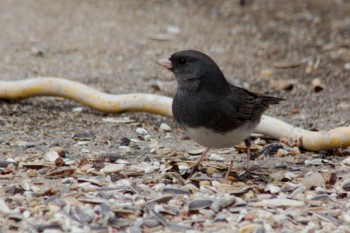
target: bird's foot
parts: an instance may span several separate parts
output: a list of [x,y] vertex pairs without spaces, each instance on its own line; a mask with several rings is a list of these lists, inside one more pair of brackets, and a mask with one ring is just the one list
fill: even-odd
[[187,177],[189,178],[193,176],[195,172],[196,173],[199,169],[200,163],[204,160],[206,155],[210,148],[207,148],[203,153],[198,159],[196,163],[194,165],[189,172]]
[[251,171],[251,167],[250,163],[246,163],[244,166],[244,170],[247,172],[250,172]]
[[192,177],[195,173],[199,171],[199,166],[201,165],[197,164],[193,166],[190,170],[188,174],[188,178]]

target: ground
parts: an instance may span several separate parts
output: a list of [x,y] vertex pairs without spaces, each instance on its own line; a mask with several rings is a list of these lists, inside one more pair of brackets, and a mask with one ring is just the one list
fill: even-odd
[[[205,52],[217,62],[230,82],[255,92],[286,98],[285,102],[271,108],[266,114],[279,118],[296,126],[311,130],[326,130],[350,124],[350,45],[350,2],[346,0],[329,1],[325,0],[311,1],[248,0],[242,5],[237,1],[60,1],[38,0],[19,1],[3,0],[0,4],[0,80],[11,81],[34,77],[59,77],[80,82],[104,92],[115,94],[142,92],[172,96],[176,89],[176,83],[172,74],[156,64],[157,59],[169,57],[173,52],[185,49],[195,49]],[[172,119],[144,113],[104,114],[69,100],[55,97],[39,97],[16,101],[0,100],[0,162],[15,160],[20,167],[9,166],[8,173],[3,170],[0,180],[0,207],[7,206],[11,210],[0,212],[0,232],[21,231],[31,228],[40,231],[51,225],[56,231],[67,231],[81,228],[82,223],[91,230],[102,231],[109,229],[125,230],[131,227],[148,232],[152,227],[141,221],[146,216],[153,216],[142,207],[132,214],[122,214],[113,208],[114,220],[97,221],[99,205],[82,202],[95,210],[91,221],[72,221],[71,225],[59,222],[70,215],[56,216],[59,210],[41,201],[58,194],[63,196],[71,192],[80,194],[90,191],[95,197],[99,187],[124,185],[126,181],[143,184],[140,189],[157,191],[159,183],[176,187],[183,186],[174,179],[165,178],[166,168],[173,161],[193,159],[187,152],[201,147],[190,140],[182,140],[183,132]],[[250,176],[241,183],[242,187],[254,187],[241,195],[232,195],[248,203],[244,210],[232,210],[225,208],[219,213],[228,215],[225,220],[209,221],[219,216],[215,208],[206,206],[194,213],[187,209],[188,201],[203,198],[215,199],[226,195],[218,190],[213,193],[199,189],[187,197],[176,198],[179,214],[162,213],[169,222],[183,223],[194,230],[205,231],[234,229],[238,231],[251,232],[262,224],[266,231],[294,232],[306,228],[311,231],[323,228],[330,231],[346,232],[345,225],[350,223],[350,215],[347,195],[336,188],[349,178],[344,167],[339,165],[348,152],[311,152],[301,151],[301,155],[289,154],[284,157],[265,158],[265,162],[253,161],[257,165],[264,166],[263,181]],[[279,188],[293,184],[297,189],[310,170],[323,175],[326,195],[336,194],[336,201],[322,199],[310,204],[306,198],[323,193],[314,189],[301,192],[301,196],[296,199],[307,206],[307,210],[294,209],[288,206],[286,215],[282,208],[267,209],[250,205],[265,199],[290,195],[292,191],[281,191],[274,193],[265,187],[269,184]],[[128,169],[146,164],[156,171],[134,176],[127,174],[104,176],[104,172],[92,174],[77,167],[83,157],[91,160],[112,154],[120,159],[119,164],[125,163]],[[44,156],[54,145],[63,148],[67,159],[76,163],[65,166],[76,170],[72,180],[52,179],[45,177],[53,164],[44,160]],[[221,179],[223,162],[218,164],[217,173],[209,169],[202,171],[210,177],[205,182],[199,178],[196,188],[215,183],[214,178],[226,185]],[[80,177],[101,179],[103,185],[86,190],[74,180]],[[305,166],[304,161],[325,157],[333,163],[318,166]],[[274,183],[268,173],[279,173],[285,174],[294,173],[293,178]],[[103,122],[106,117],[127,117],[133,119],[132,123]],[[85,144],[72,136],[90,131],[94,136]],[[232,179],[238,179],[243,154],[236,155],[237,171]],[[154,223],[156,231],[170,231],[174,229],[163,223],[159,225]],[[127,149],[119,146],[122,138],[134,139]],[[29,163],[46,165],[38,170],[21,166]],[[166,133],[159,129],[162,122],[167,124],[173,129]],[[141,194],[128,189],[127,194],[129,199]],[[231,156],[220,150],[213,151],[226,159]],[[147,131],[146,135],[139,135],[135,129],[142,127]],[[335,182],[326,179],[327,174],[334,174]],[[320,217],[320,213],[332,216],[332,220]],[[294,216],[300,215],[290,211],[300,211],[301,220]],[[129,221],[122,225],[116,219]],[[280,222],[283,217],[289,221],[285,224]],[[41,190],[45,190],[43,195],[36,194]],[[40,230],[32,225],[45,227]],[[42,207],[36,209],[34,202]],[[268,139],[267,143],[278,142]],[[207,216],[208,220],[198,221]],[[240,221],[237,216],[244,216]]]

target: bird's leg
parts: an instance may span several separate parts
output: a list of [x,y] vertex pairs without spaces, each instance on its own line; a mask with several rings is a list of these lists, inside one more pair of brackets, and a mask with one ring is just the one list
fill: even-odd
[[230,164],[230,165],[225,175],[225,178],[226,180],[233,166],[233,157]]
[[205,157],[210,148],[207,148],[203,153],[197,160],[193,167],[191,169],[190,173],[190,177],[197,171],[199,166],[201,162]]
[[245,166],[245,169],[248,171],[250,171],[250,164],[251,148],[251,140],[252,139],[248,138],[244,140],[246,148],[247,148],[247,158]]
[[[245,140],[244,139],[245,146],[246,144],[247,152],[247,158],[245,166],[244,166],[247,172],[250,172],[250,164],[251,148],[251,139],[249,138]],[[233,157],[230,164],[230,165],[225,175],[225,179],[227,178],[233,166]]]

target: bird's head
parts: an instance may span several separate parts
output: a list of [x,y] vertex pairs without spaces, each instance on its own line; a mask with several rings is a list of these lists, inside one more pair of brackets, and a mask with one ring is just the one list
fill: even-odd
[[205,86],[213,88],[223,85],[227,84],[227,82],[218,66],[210,57],[205,54],[198,51],[192,50],[185,50],[172,54],[170,58],[166,59],[159,60],[158,64],[168,69],[174,73],[177,80],[179,89],[194,90],[198,90],[201,86]]

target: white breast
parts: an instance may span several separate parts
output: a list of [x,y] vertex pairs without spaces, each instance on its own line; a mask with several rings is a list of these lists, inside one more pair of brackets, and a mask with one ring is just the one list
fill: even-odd
[[226,133],[222,133],[214,132],[213,130],[202,127],[196,128],[186,128],[187,133],[194,141],[203,146],[211,148],[218,148],[231,147],[243,141],[249,137],[253,131],[257,124],[257,123],[251,124],[253,123],[248,123],[232,131]]

